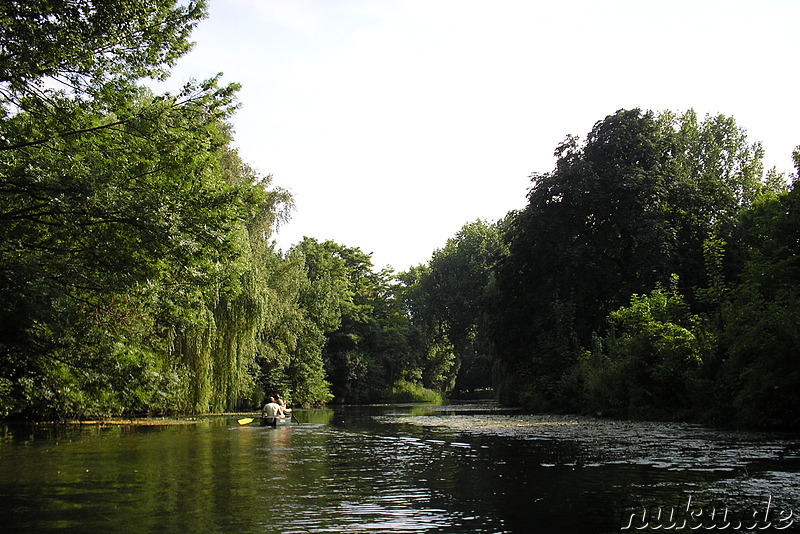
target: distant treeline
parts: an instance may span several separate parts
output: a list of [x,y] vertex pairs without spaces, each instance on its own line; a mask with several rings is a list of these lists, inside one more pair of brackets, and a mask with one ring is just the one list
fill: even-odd
[[754,427],[798,428],[800,403],[798,255],[800,240],[799,190],[785,176],[762,168],[762,151],[730,117],[621,110],[597,123],[584,141],[570,136],[557,149],[555,170],[533,176],[527,207],[496,222],[472,221],[433,254],[429,262],[400,273],[374,269],[369,255],[356,248],[308,237],[287,251],[276,250],[273,235],[292,210],[292,197],[244,163],[234,148],[229,120],[236,107],[236,84],[221,86],[218,78],[188,85],[177,94],[154,94],[141,80],[161,76],[189,47],[189,34],[206,9],[204,2],[80,0],[55,10],[46,2],[4,3],[0,12],[0,238],[0,415],[38,419],[149,413],[191,413],[255,408],[273,391],[300,405],[425,399],[493,394],[504,404],[520,404],[532,410],[601,413],[617,417],[693,420]]

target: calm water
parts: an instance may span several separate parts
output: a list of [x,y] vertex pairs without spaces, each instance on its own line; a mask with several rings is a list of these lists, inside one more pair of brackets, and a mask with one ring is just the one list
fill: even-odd
[[[673,528],[689,532],[703,520],[710,529],[734,528],[733,520],[748,519],[738,531],[747,531],[748,524],[759,531],[794,531],[800,524],[800,438],[790,436],[716,431],[690,425],[617,422],[584,418],[530,416],[505,413],[484,404],[430,408],[397,406],[297,412],[301,423],[277,428],[238,425],[235,417],[209,417],[181,426],[50,427],[0,426],[0,532],[236,532],[299,533],[310,532],[609,533],[667,526],[668,512],[673,511]],[[799,515],[795,525],[788,513]]]

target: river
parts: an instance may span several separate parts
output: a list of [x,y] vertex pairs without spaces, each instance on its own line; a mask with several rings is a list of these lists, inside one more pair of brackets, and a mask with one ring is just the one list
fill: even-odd
[[336,533],[341,532],[396,533],[602,533],[667,529],[678,530],[795,531],[800,525],[800,436],[714,430],[697,425],[609,421],[585,417],[532,416],[503,411],[488,403],[445,406],[381,406],[326,410],[298,410],[296,423],[276,428],[237,424],[237,416],[214,416],[178,421],[183,424],[88,426],[0,425],[0,532],[35,532]]

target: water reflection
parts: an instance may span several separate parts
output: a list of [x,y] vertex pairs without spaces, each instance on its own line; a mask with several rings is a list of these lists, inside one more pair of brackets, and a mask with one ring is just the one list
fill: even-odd
[[[623,422],[593,419],[477,413],[466,407],[459,416],[427,410],[377,417],[382,422],[412,431],[414,427],[452,433],[472,443],[485,443],[499,458],[495,465],[499,477],[506,477],[500,487],[511,500],[524,507],[536,525],[558,516],[562,531],[581,532],[580,524],[563,524],[569,508],[579,511],[586,531],[608,528],[608,523],[596,518],[614,521],[608,512],[642,505],[653,508],[675,505],[693,495],[710,508],[724,509],[725,504],[743,510],[758,510],[768,499],[783,510],[800,511],[800,440],[794,436],[711,430],[697,425]],[[512,512],[504,517],[515,531],[523,531],[526,519]],[[533,502],[526,502],[518,496],[527,494]]]
[[800,509],[800,450],[798,439],[748,433],[719,432],[688,425],[637,424],[586,419],[535,417],[498,411],[486,405],[442,407],[392,406],[297,412],[299,424],[275,428],[237,425],[235,418],[206,418],[184,426],[88,428],[0,427],[0,510],[4,531],[139,532],[597,532],[619,532],[624,513],[638,506],[674,506],[691,494],[695,501],[735,504],[741,508],[770,494],[776,507]]

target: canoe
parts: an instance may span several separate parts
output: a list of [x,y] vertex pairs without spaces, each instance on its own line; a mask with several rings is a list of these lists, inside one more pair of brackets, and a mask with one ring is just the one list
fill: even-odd
[[284,418],[277,417],[277,418],[263,416],[261,419],[261,425],[264,426],[273,426],[273,427],[286,425],[291,422],[291,414],[287,414]]

